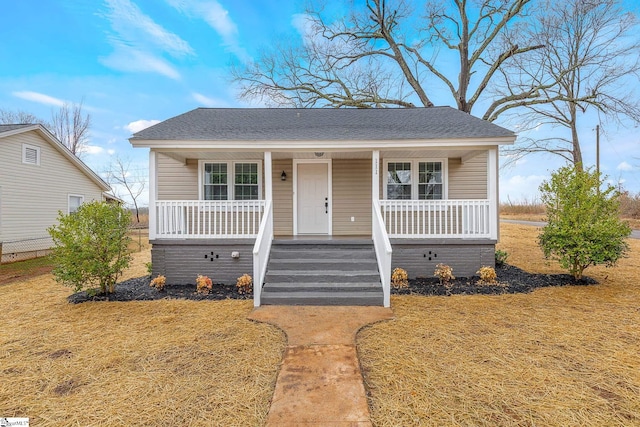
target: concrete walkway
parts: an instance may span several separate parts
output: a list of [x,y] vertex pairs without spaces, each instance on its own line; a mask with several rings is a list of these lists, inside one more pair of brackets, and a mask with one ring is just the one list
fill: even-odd
[[281,328],[287,334],[288,344],[277,380],[274,394],[266,422],[266,426],[371,426],[366,395],[355,345],[356,334],[365,325],[394,318],[390,308],[370,307],[280,306],[262,306],[251,313],[248,319],[269,323]]

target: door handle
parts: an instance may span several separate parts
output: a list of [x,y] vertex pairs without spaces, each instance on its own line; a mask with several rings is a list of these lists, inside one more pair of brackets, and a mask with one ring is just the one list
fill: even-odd
[[329,214],[328,213],[328,198],[325,198],[325,213]]

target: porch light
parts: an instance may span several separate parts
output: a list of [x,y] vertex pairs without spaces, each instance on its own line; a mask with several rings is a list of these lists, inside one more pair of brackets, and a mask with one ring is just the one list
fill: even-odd
[[319,158],[323,157],[325,153],[323,152],[316,152],[314,153],[315,157]]
[[281,175],[281,179],[282,181],[286,181],[287,176],[285,171],[283,170],[282,174]]

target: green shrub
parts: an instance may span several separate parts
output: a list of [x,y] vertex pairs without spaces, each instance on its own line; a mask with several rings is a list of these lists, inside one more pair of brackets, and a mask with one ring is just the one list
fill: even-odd
[[82,205],[75,213],[66,215],[59,211],[58,224],[47,229],[55,244],[52,255],[55,266],[53,273],[57,281],[73,288],[75,292],[85,289],[91,290],[98,287],[103,294],[114,292],[117,279],[128,266],[131,258],[128,249],[130,239],[127,235],[130,219],[130,212],[119,205],[93,201]]
[[502,250],[496,250],[495,253],[495,263],[497,267],[501,267],[505,264],[508,257],[509,256],[507,252]]
[[553,173],[550,180],[542,183],[540,187],[542,201],[546,204],[547,225],[543,228],[538,240],[546,258],[557,260],[563,268],[567,270],[577,279],[581,279],[585,269],[589,266],[603,264],[607,266],[614,266],[619,258],[623,257],[629,249],[626,239],[631,232],[630,226],[619,219],[619,194],[613,186],[608,185],[603,190],[601,180],[597,173],[589,169],[585,170],[568,166]]

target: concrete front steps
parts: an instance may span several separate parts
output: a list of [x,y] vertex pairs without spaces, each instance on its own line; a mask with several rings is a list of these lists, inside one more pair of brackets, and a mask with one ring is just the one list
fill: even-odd
[[272,247],[261,297],[261,304],[270,305],[338,305],[383,306],[383,295],[372,240],[358,239],[343,240],[288,240],[282,241],[274,240]]

